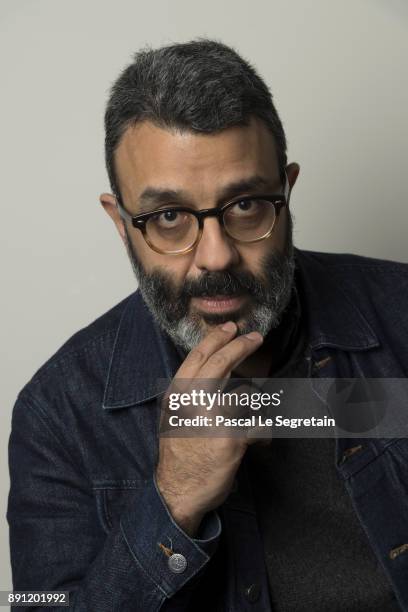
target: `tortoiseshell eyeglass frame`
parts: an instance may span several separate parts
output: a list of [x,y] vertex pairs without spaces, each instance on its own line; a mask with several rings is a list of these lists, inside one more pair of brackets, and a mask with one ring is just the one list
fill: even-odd
[[[197,245],[202,236],[204,224],[204,219],[208,217],[214,217],[218,218],[220,224],[228,236],[238,243],[253,243],[261,241],[269,237],[272,233],[282,207],[288,204],[289,194],[289,182],[285,172],[285,182],[283,194],[255,194],[236,197],[219,207],[198,210],[183,206],[177,206],[165,207],[136,215],[132,215],[127,211],[122,202],[120,196],[116,194],[116,202],[119,213],[123,219],[132,223],[133,227],[141,231],[144,239],[150,248],[159,254],[172,255],[184,254],[193,250]],[[158,248],[150,241],[146,228],[146,224],[150,218],[158,214],[166,211],[179,212],[187,212],[193,215],[197,219],[198,225],[197,237],[193,243],[186,248],[174,251],[164,251]],[[230,234],[224,224],[224,214],[230,207],[238,203],[257,199],[269,202],[275,207],[275,220],[271,228],[263,236],[250,240],[239,240]]]

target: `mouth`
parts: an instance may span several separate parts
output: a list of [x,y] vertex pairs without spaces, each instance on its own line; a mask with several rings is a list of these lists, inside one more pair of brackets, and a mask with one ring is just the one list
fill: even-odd
[[224,313],[229,312],[233,313],[241,308],[247,299],[247,296],[239,296],[217,295],[218,296],[195,298],[191,298],[191,305],[196,311],[204,313]]

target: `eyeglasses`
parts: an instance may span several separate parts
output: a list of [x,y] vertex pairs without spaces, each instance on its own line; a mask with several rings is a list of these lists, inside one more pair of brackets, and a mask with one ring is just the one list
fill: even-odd
[[239,197],[227,202],[223,206],[197,210],[182,206],[170,206],[133,216],[125,209],[119,196],[116,196],[119,213],[124,220],[131,222],[134,227],[140,230],[147,244],[157,253],[174,255],[187,253],[196,247],[203,233],[204,219],[208,217],[216,217],[227,235],[235,241],[241,243],[254,243],[268,238],[272,232],[282,207],[288,203],[289,191],[289,183],[285,173],[284,193],[280,195],[248,195]]

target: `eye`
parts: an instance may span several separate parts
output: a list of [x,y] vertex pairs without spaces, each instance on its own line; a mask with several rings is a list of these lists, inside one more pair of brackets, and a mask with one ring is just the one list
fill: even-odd
[[156,226],[161,229],[171,229],[178,228],[182,226],[188,222],[188,218],[189,216],[187,212],[169,209],[164,211],[159,212],[154,215],[149,219],[150,223]]
[[178,216],[180,216],[178,212],[173,210],[167,210],[159,215],[159,219],[163,221],[169,222],[173,222],[177,220]]
[[236,202],[233,206],[231,206],[228,212],[233,215],[240,216],[245,216],[254,215],[258,213],[260,208],[258,199],[253,199],[251,200],[244,200]]

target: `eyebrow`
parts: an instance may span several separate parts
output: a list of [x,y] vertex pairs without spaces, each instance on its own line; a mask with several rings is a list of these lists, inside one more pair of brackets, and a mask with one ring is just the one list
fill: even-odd
[[[191,198],[185,190],[174,190],[166,188],[146,187],[138,199],[139,209],[139,213],[148,212],[156,208],[170,203],[182,205],[191,205]],[[259,175],[255,175],[250,177],[233,182],[227,185],[220,190],[217,196],[217,207],[225,202],[246,193],[267,190],[271,193],[274,193],[271,181]]]

